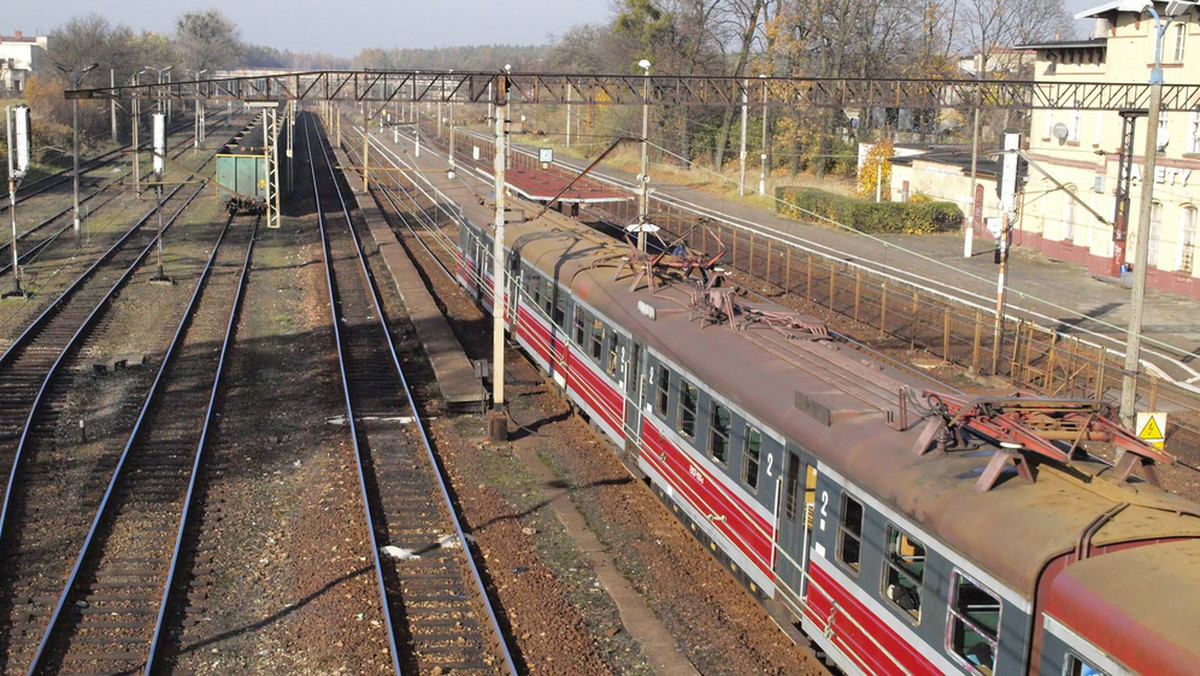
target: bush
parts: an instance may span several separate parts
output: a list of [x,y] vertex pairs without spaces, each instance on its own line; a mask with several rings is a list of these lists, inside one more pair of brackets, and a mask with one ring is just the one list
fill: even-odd
[[779,187],[775,190],[779,213],[798,219],[811,219],[813,215],[831,220],[865,233],[881,234],[886,233],[925,234],[960,230],[963,216],[956,204],[949,202],[877,202],[838,195],[813,188]]

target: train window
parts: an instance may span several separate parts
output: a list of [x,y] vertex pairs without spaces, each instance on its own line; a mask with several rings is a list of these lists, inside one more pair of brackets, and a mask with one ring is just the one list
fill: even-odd
[[952,576],[950,601],[947,622],[947,650],[959,658],[972,673],[990,676],[994,671],[997,652],[998,633],[1000,624],[1001,603],[999,598],[956,569]]
[[709,430],[709,440],[708,447],[710,456],[714,461],[723,466],[727,465],[731,416],[728,408],[720,403],[713,401],[710,415]]
[[561,329],[565,328],[566,302],[566,295],[556,288],[555,293],[554,306],[552,315],[554,324]]
[[762,438],[761,431],[751,425],[746,425],[746,431],[743,446],[743,480],[746,486],[752,490],[757,489],[761,455]]
[[555,304],[556,287],[553,283],[546,281],[544,283],[545,288],[543,293],[542,306],[548,316],[552,316],[554,310]]
[[883,595],[894,605],[919,622],[923,574],[925,563],[925,547],[896,526],[888,524],[886,534],[885,566],[882,587]]
[[681,435],[689,439],[695,439],[696,418],[698,401],[698,389],[686,380],[681,378],[680,383],[678,430]]
[[573,322],[573,335],[575,343],[582,348],[584,345],[584,333],[586,322],[586,313],[582,307],[576,306]]
[[591,331],[591,343],[590,352],[592,359],[599,364],[601,359],[605,330],[603,323],[598,319],[593,319]]
[[607,372],[611,375],[615,376],[618,372],[619,361],[618,357],[619,353],[619,334],[613,333],[610,340],[605,367]]
[[526,280],[526,290],[527,294],[532,300],[532,304],[536,307],[540,307],[541,297],[541,286],[542,288],[541,278],[532,273],[528,273]]
[[847,494],[842,495],[841,508],[838,532],[837,559],[855,571],[859,570],[864,511],[862,504]]
[[1068,653],[1064,672],[1064,676],[1106,676],[1106,673],[1090,664],[1082,658],[1072,653]]
[[660,364],[658,370],[658,375],[656,382],[655,411],[665,419],[668,407],[669,394],[670,370]]
[[785,517],[790,521],[794,521],[796,515],[797,495],[799,479],[799,469],[800,461],[798,456],[794,453],[789,453],[787,469],[786,468],[785,499],[784,505]]

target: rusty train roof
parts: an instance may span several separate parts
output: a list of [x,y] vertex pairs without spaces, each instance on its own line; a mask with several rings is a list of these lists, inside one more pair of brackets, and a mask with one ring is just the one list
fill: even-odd
[[535,222],[507,224],[506,238],[514,251],[555,279],[569,285],[578,297],[633,333],[696,380],[715,388],[733,403],[803,447],[875,497],[933,533],[959,553],[970,552],[973,560],[1030,600],[1044,562],[1074,550],[1086,530],[1095,545],[1178,537],[1200,537],[1200,505],[1142,483],[1117,484],[1111,467],[1093,459],[1072,461],[1069,468],[1048,461],[1036,464],[1034,484],[1013,475],[982,494],[973,487],[996,448],[919,454],[914,451],[922,426],[895,429],[901,385],[920,389],[930,384],[838,342],[793,336],[759,325],[737,333],[726,325],[704,325],[687,310],[685,285],[661,285],[653,295],[644,282],[631,292],[632,271],[614,280],[616,269],[630,252],[626,245],[591,231],[581,231],[563,217],[549,213]]

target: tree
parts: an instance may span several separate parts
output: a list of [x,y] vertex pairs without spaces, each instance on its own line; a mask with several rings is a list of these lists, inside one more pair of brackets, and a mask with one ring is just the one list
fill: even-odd
[[215,9],[200,12],[189,12],[182,15],[176,22],[176,36],[175,49],[181,64],[195,73],[228,68],[238,63],[244,50],[236,26]]

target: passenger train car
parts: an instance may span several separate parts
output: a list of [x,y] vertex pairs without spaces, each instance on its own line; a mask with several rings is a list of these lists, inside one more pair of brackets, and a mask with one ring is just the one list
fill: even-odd
[[[1200,506],[1152,486],[1154,461],[1170,460],[1109,422],[1113,413],[1097,402],[984,397],[927,391],[927,382],[828,337],[820,322],[767,304],[752,304],[730,287],[661,273],[629,246],[549,213],[533,221],[506,224],[506,323],[511,334],[696,534],[754,594],[780,608],[843,670],[851,674],[1200,674]],[[492,305],[491,229],[461,228],[458,279],[486,308]],[[1124,451],[1116,467],[1101,461],[1083,447],[1104,440]]]

